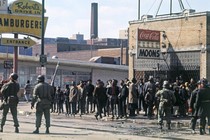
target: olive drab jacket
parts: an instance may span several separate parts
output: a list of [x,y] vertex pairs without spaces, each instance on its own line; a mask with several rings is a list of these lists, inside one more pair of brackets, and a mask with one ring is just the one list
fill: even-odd
[[202,88],[198,91],[195,105],[196,109],[197,111],[198,109],[197,115],[200,116],[205,116],[210,117],[210,112],[209,108],[210,104],[210,88],[208,87],[204,87],[206,88]]
[[48,107],[50,108],[52,100],[52,95],[54,92],[53,87],[47,83],[43,82],[38,83],[35,87],[34,86],[33,95],[32,104],[34,105],[36,101],[37,103],[37,107],[45,107],[43,106]]
[[1,94],[2,92],[3,100],[7,103],[5,104],[9,104],[8,98],[11,96],[17,97],[17,101],[18,99],[17,93],[19,92],[20,88],[19,84],[16,82],[12,80],[8,81],[10,82],[4,84],[1,89]]
[[156,94],[156,98],[157,96],[160,100],[159,107],[163,107],[165,108],[169,107],[168,108],[172,107],[175,102],[176,102],[176,98],[173,92],[173,91],[170,90],[166,88],[161,89],[163,90],[159,90]]

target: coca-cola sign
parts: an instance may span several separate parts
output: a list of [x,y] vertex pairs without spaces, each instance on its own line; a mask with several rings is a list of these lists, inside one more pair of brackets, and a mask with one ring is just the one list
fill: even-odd
[[138,29],[138,41],[149,41],[160,42],[160,31],[150,30]]

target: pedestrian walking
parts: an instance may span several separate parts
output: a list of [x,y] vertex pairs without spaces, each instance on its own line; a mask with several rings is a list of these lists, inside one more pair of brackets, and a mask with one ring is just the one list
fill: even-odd
[[165,113],[165,115],[166,120],[168,127],[168,129],[171,129],[171,109],[174,102],[175,104],[176,99],[174,95],[173,91],[169,90],[169,85],[168,81],[164,81],[163,84],[163,89],[158,91],[156,94],[156,98],[157,96],[160,100],[159,106],[158,117],[159,128],[162,129],[163,123],[163,119]]
[[1,91],[3,98],[4,105],[3,109],[3,113],[1,121],[1,125],[0,132],[3,132],[3,128],[5,124],[7,115],[10,109],[11,115],[12,113],[15,128],[15,132],[18,133],[19,133],[19,123],[17,117],[17,107],[19,100],[19,99],[17,95],[20,89],[19,83],[17,82],[18,76],[16,73],[12,73],[9,78],[9,82],[6,83],[2,86]]
[[33,109],[36,102],[36,130],[32,132],[36,134],[40,133],[39,132],[39,129],[41,125],[42,115],[44,114],[45,119],[46,123],[46,129],[45,133],[47,134],[51,133],[49,132],[50,122],[50,112],[52,100],[52,94],[54,94],[54,90],[52,86],[45,82],[45,78],[44,75],[39,75],[37,79],[38,83],[35,86],[33,92],[33,98],[31,104],[31,109]]
[[24,87],[24,96],[27,103],[30,101],[31,89],[30,79],[29,81],[28,79]]

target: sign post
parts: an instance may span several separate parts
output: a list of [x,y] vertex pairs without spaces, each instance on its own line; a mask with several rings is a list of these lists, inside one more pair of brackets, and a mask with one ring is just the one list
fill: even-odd
[[[13,2],[8,6],[8,0],[0,0],[0,34],[6,33],[10,33],[14,34],[14,39],[10,39],[6,38],[1,39],[1,44],[4,45],[10,46],[14,46],[13,68],[13,72],[17,73],[18,65],[18,48],[19,46],[28,47],[32,46],[37,43],[30,39],[31,38],[22,39],[18,39],[18,34],[21,34],[30,36],[34,37],[38,39],[42,39],[42,50],[40,58],[40,62],[42,66],[46,64],[47,60],[46,54],[45,56],[44,53],[44,35],[48,18],[44,16],[45,9],[44,8],[44,0],[42,0],[42,4],[39,3],[34,0],[17,0]],[[39,17],[42,16],[42,18]]]

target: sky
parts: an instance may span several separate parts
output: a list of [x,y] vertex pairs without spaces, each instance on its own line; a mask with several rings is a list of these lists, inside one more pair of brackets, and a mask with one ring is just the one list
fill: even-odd
[[[45,37],[51,38],[64,37],[68,38],[75,34],[79,33],[84,35],[84,39],[90,39],[90,30],[91,8],[91,3],[95,2],[98,3],[98,34],[99,38],[119,38],[119,30],[123,30],[129,28],[129,21],[138,20],[138,4],[139,0],[45,0],[45,7],[46,11],[45,16],[49,17],[45,33]],[[153,16],[156,15],[161,0],[140,0],[140,16],[148,14]],[[210,11],[210,0],[183,0],[184,7],[187,9],[195,9],[197,12]],[[170,10],[169,9],[169,0],[163,0],[162,4],[158,13],[159,14],[168,14]],[[179,12],[180,10],[178,0],[173,0],[173,12]],[[41,3],[42,3],[42,0],[33,0]],[[8,0],[8,4],[9,3],[15,0]]]

